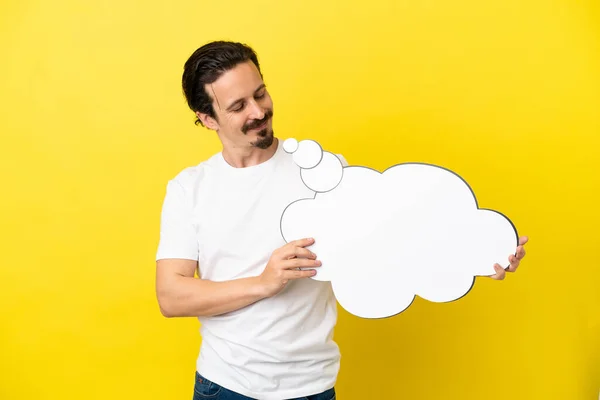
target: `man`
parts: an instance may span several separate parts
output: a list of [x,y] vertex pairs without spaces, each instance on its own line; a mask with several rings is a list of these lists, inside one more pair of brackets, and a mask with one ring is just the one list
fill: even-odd
[[[257,56],[249,46],[231,42],[212,42],[196,50],[186,62],[182,82],[188,104],[197,117],[196,123],[215,131],[224,146],[222,151],[196,166],[184,169],[168,183],[162,211],[160,241],[157,253],[157,295],[161,312],[167,317],[197,316],[201,323],[202,346],[197,360],[194,398],[232,399],[297,399],[328,400],[336,398],[334,386],[340,365],[340,350],[332,338],[337,316],[336,303],[330,283],[307,279],[317,273],[320,262],[308,248],[313,242],[309,237],[286,244],[279,230],[280,216],[287,205],[296,200],[315,195],[301,181],[299,168],[274,135],[272,126],[273,102],[263,81]],[[511,256],[509,271],[515,271],[525,253],[522,245],[528,240],[523,237],[517,250],[517,257]],[[497,264],[495,279],[503,279],[505,271]]]

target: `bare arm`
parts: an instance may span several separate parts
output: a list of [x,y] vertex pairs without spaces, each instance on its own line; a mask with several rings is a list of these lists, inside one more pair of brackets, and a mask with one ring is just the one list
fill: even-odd
[[245,278],[223,282],[215,282],[194,277],[194,272],[198,265],[196,261],[180,259],[166,259],[157,261],[156,291],[161,313],[166,317],[214,316],[240,309],[266,297],[266,292],[260,284],[259,277]]
[[290,279],[299,279],[314,276],[315,270],[295,270],[295,268],[314,268],[320,265],[313,253],[303,247],[313,243],[311,240],[305,239],[298,241],[292,242],[274,251],[264,271],[260,276],[220,282],[211,281],[194,277],[194,272],[198,267],[197,261],[182,259],[163,259],[157,261],[156,274],[156,291],[160,309],[162,314],[167,317],[214,316],[234,311],[276,294],[283,289]]

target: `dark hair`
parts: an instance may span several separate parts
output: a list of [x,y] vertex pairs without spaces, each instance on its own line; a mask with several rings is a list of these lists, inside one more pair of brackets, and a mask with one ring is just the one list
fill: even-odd
[[[182,86],[188,105],[192,111],[207,114],[216,120],[216,115],[213,107],[211,98],[205,89],[205,85],[215,82],[222,74],[240,64],[251,60],[256,66],[262,77],[257,56],[253,49],[246,45],[241,43],[225,41],[215,41],[206,44],[196,50],[185,63],[182,79]],[[200,119],[196,118],[195,125],[199,124],[203,125]]]

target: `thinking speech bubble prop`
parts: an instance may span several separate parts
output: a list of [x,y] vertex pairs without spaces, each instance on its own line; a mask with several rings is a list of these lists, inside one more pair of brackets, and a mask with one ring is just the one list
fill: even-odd
[[315,192],[315,199],[301,199],[290,204],[284,211],[281,218],[281,233],[287,242],[304,237],[314,237],[315,242],[311,249],[322,263],[313,279],[331,282],[337,300],[349,313],[366,318],[381,318],[398,314],[410,306],[416,295],[433,302],[447,302],[462,298],[472,287],[476,276],[495,275],[494,264],[508,266],[508,256],[515,253],[518,242],[517,231],[509,219],[497,211],[479,208],[474,193],[464,179],[448,169],[429,164],[409,163],[394,165],[382,173],[364,166],[344,166],[336,155],[322,150],[316,141],[288,139],[284,143],[284,150],[293,154],[294,161],[301,169],[301,177],[306,186]]

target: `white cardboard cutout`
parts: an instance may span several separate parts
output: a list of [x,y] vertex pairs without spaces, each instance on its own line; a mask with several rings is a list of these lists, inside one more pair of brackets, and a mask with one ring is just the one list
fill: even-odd
[[472,288],[475,276],[495,275],[494,264],[509,266],[508,256],[515,253],[519,241],[516,229],[508,218],[496,211],[479,208],[474,193],[466,182],[455,173],[439,166],[419,163],[408,163],[392,166],[382,173],[366,167],[352,166],[343,167],[338,156],[324,151],[315,141],[289,139],[284,142],[284,150],[293,154],[294,160],[301,168],[301,177],[306,186],[316,192],[314,199],[301,199],[290,204],[284,211],[281,218],[281,233],[287,242],[306,237],[315,237],[315,244],[310,247],[322,263],[313,279],[331,282],[337,300],[349,313],[366,318],[381,318],[396,315],[410,306],[416,295],[434,302],[447,302],[461,298]]

